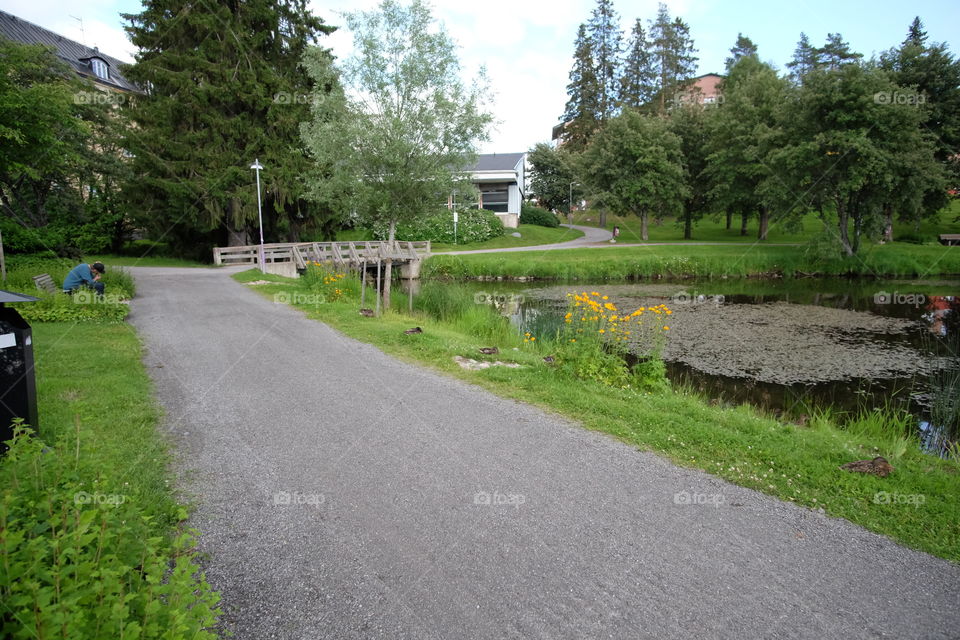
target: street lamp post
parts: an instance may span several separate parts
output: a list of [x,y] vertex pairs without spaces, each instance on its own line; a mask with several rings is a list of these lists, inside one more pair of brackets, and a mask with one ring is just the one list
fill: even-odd
[[265,256],[263,230],[262,217],[261,192],[260,186],[259,173],[263,167],[257,158],[250,168],[255,170],[257,187],[258,209],[258,217],[260,241],[259,250],[259,260],[261,273],[265,273]]
[[568,217],[568,223],[572,224],[573,220],[572,197],[572,188],[574,184],[580,184],[572,181],[569,185],[569,194]]

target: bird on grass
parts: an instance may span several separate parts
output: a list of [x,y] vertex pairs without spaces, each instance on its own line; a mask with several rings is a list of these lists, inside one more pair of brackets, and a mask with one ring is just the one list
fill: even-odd
[[404,331],[405,334],[418,334],[423,333],[423,329],[419,327],[415,327]]
[[373,310],[365,308],[361,308],[359,311],[360,315],[364,316],[365,317],[374,317],[375,314]]
[[554,356],[548,356],[550,355],[543,357],[544,362],[551,364],[555,362],[555,360]]
[[848,463],[840,466],[840,469],[852,472],[864,473],[876,475],[880,477],[886,477],[894,471],[894,467],[884,458],[879,456],[871,460],[861,460]]
[[491,355],[500,353],[498,347],[485,347],[479,349],[479,352],[486,355]]

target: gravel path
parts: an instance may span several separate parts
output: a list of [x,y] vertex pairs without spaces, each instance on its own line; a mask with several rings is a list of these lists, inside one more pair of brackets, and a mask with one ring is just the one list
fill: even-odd
[[183,486],[197,497],[193,524],[201,530],[208,580],[223,595],[224,625],[240,639],[287,638],[956,638],[960,624],[960,567],[904,548],[850,524],[731,485],[699,471],[684,469],[548,414],[384,355],[230,280],[228,270],[136,268],[137,293],[130,318],[147,343],[147,362],[177,444]]

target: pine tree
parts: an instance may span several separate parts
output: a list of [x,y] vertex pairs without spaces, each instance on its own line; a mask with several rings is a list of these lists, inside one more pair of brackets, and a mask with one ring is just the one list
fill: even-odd
[[656,80],[656,75],[652,67],[652,58],[649,43],[641,20],[637,18],[632,30],[626,56],[623,63],[623,69],[620,88],[620,107],[625,108],[638,108],[652,101],[656,92],[655,84]]
[[131,115],[135,123],[126,145],[133,154],[134,175],[124,192],[140,214],[140,223],[176,245],[181,252],[204,255],[209,244],[248,244],[258,219],[257,197],[250,165],[256,157],[263,163],[263,219],[266,236],[276,239],[283,235],[295,240],[300,229],[321,226],[323,215],[304,201],[299,176],[307,166],[299,139],[299,126],[308,116],[311,85],[299,62],[307,46],[333,30],[308,10],[305,0],[234,0],[198,4],[185,0],[146,0],[142,13],[125,15],[128,34],[139,51],[127,74],[132,81],[149,89],[148,94],[131,101]]
[[829,69],[837,69],[842,65],[858,61],[864,55],[852,51],[848,43],[843,40],[841,34],[837,33],[829,33],[825,45],[818,50],[819,58],[825,67]]
[[741,33],[738,33],[738,37],[734,46],[730,51],[732,55],[724,61],[727,72],[743,57],[757,57],[757,47],[750,38],[745,36]]
[[599,90],[592,53],[593,49],[591,40],[587,33],[586,25],[580,24],[576,38],[574,60],[569,76],[570,82],[567,87],[568,99],[563,117],[565,124],[562,139],[573,150],[580,150],[585,147],[600,125],[600,110],[598,102]]
[[809,39],[805,33],[801,32],[800,39],[794,52],[792,60],[785,65],[791,70],[790,77],[794,83],[799,85],[803,83],[804,79],[807,75],[821,66],[820,54],[819,50],[811,45]]
[[659,96],[658,110],[661,115],[666,113],[668,104],[679,91],[683,84],[693,76],[698,58],[689,33],[689,26],[679,18],[671,20],[667,7],[662,2],[659,6],[656,20],[652,21],[649,34],[652,46],[653,67],[656,71]]
[[620,57],[622,53],[623,34],[619,26],[619,19],[611,0],[597,0],[597,4],[587,24],[587,28],[597,84],[598,94],[596,99],[599,119],[602,124],[616,113],[620,86]]

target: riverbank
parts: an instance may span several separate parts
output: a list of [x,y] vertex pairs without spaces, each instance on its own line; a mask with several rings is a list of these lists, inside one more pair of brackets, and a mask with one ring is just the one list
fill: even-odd
[[594,280],[598,281],[654,278],[731,277],[761,277],[765,278],[825,276],[908,277],[952,276],[960,274],[960,247],[893,243],[866,247],[856,256],[845,259],[825,255],[809,247],[800,246],[736,245],[655,245],[564,250],[432,256],[424,263],[422,273],[428,278],[473,279],[503,279]]
[[[487,307],[408,313],[390,312],[377,319],[357,314],[356,287],[342,287],[344,295],[332,301],[320,286],[311,288],[305,280],[295,281],[248,271],[235,276],[240,282],[267,281],[253,288],[278,301],[292,302],[311,317],[397,357],[461,378],[506,397],[543,407],[644,450],[655,451],[680,465],[699,468],[732,482],[856,523],[912,547],[960,562],[960,507],[954,498],[960,490],[960,467],[954,462],[921,453],[915,438],[906,430],[894,430],[865,418],[841,429],[826,416],[816,416],[803,426],[778,421],[748,406],[713,406],[702,397],[683,389],[645,391],[613,388],[599,382],[570,377],[558,364],[544,361],[554,346],[547,341],[527,341]],[[840,471],[842,463],[884,455],[897,470],[886,478]],[[458,356],[488,363],[495,361],[519,365],[465,369],[453,359]],[[497,346],[501,353],[491,356],[480,355],[479,348]],[[406,308],[405,294],[396,295],[394,308]],[[423,333],[404,333],[416,325]]]

